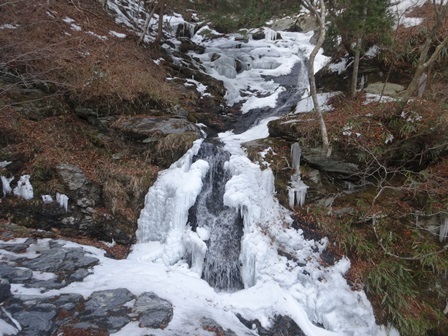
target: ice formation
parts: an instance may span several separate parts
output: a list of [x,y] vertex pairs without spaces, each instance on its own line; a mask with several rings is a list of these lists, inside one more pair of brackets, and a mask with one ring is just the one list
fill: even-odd
[[64,194],[56,193],[56,200],[61,207],[65,209],[66,213],[68,210],[68,200],[69,200],[68,196]]
[[11,163],[13,162],[10,161],[0,161],[0,168],[4,168],[10,164]]
[[30,179],[30,175],[22,175],[19,180],[17,186],[12,190],[15,195],[25,199],[25,200],[29,200],[33,198],[34,197],[33,192],[33,188],[29,180]]
[[51,195],[41,195],[42,199],[42,200],[44,203],[45,204],[49,204],[53,202],[53,199]]
[[[157,180],[148,192],[145,198],[145,205],[138,220],[138,228],[136,233],[137,241],[141,243],[158,242],[164,244],[163,251],[154,257],[161,260],[168,265],[172,265],[181,259],[185,253],[184,235],[188,218],[188,211],[195,202],[197,196],[200,192],[202,187],[202,180],[208,170],[209,166],[207,162],[200,160],[192,162],[193,157],[198,151],[202,142],[202,139],[195,141],[193,147],[178,161],[169,167],[170,168],[160,173]],[[195,239],[191,236],[189,236],[189,241],[194,243]]]
[[301,180],[300,171],[300,162],[302,150],[298,142],[292,144],[291,149],[292,163],[292,167],[295,171],[291,177],[290,185],[288,188],[289,205],[292,210],[295,205],[303,206],[305,202],[308,186]]
[[12,190],[10,184],[13,181],[14,177],[8,178],[4,177],[6,176],[1,176],[2,185],[3,193],[3,197],[6,197],[7,195],[12,193]]

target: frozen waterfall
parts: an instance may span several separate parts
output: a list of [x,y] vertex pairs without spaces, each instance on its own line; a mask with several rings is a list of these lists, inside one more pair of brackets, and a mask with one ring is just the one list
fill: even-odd
[[[243,143],[269,137],[267,123],[280,115],[294,111],[306,88],[306,56],[314,48],[308,42],[311,35],[282,31],[282,40],[272,40],[274,35],[267,31],[265,40],[242,42],[233,36],[207,39],[198,34],[192,39],[206,48],[204,54],[194,56],[211,76],[223,81],[227,91],[226,98],[229,106],[240,102],[243,113],[234,129],[218,134],[218,139],[197,140],[188,152],[168,169],[160,173],[157,180],[148,192],[138,223],[137,240],[129,259],[147,262],[147,267],[157,269],[163,278],[162,293],[173,291],[172,300],[183,300],[181,307],[189,313],[181,316],[178,321],[199,317],[197,311],[216,318],[229,313],[234,318],[237,313],[249,320],[257,320],[268,329],[273,317],[279,315],[291,317],[307,335],[382,335],[376,323],[370,303],[362,291],[352,291],[344,276],[350,266],[350,260],[343,258],[327,268],[322,265],[321,255],[327,247],[328,239],[306,240],[300,228],[294,228],[291,211],[280,205],[275,195],[274,174],[270,168],[263,169],[248,158]],[[301,147],[296,143],[292,147],[292,159],[294,170],[289,189],[290,205],[303,204],[308,188],[300,178]],[[227,325],[235,327],[240,322],[233,320]],[[148,279],[148,287],[152,286],[152,279]],[[253,332],[247,329],[239,335]],[[192,302],[198,303],[190,308]]]
[[[208,142],[203,144],[197,156],[210,164],[210,168],[204,180],[202,190],[196,201],[195,205],[190,209],[189,221],[196,230],[204,230],[208,233],[206,237],[206,241],[208,248],[205,254],[204,265],[202,276],[212,287],[224,290],[231,290],[243,288],[240,272],[239,262],[240,250],[240,243],[243,233],[241,216],[233,209],[228,207],[223,204],[223,198],[226,188],[226,184],[231,177],[229,173],[224,167],[225,162],[229,160],[230,154],[224,150],[222,144]],[[192,252],[192,259],[195,258]]]

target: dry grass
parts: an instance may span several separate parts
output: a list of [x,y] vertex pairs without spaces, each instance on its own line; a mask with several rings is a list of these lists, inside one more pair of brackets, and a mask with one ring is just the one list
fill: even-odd
[[[112,111],[113,105],[125,101],[132,101],[146,99],[160,105],[169,105],[177,102],[179,98],[171,86],[166,82],[163,70],[152,61],[162,56],[157,49],[137,46],[135,37],[113,22],[102,9],[99,1],[80,0],[76,7],[65,1],[57,2],[19,0],[10,5],[3,6],[0,12],[3,22],[16,25],[17,29],[4,29],[0,31],[0,64],[16,75],[22,84],[29,84],[40,82],[52,83],[54,87],[68,91],[72,98],[82,101],[93,102],[106,101]],[[71,25],[62,20],[69,17],[83,30],[78,31],[71,29]],[[123,39],[108,34],[110,30],[129,35]],[[108,39],[102,39],[97,36],[103,36]]]

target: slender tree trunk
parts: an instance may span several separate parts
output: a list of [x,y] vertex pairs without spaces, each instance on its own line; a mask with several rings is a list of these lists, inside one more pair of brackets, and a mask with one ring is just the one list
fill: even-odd
[[145,36],[149,27],[150,22],[155,12],[157,6],[155,3],[145,22],[144,28],[140,37],[137,44],[139,45],[142,44]]
[[411,97],[415,92],[418,88],[418,84],[421,77],[437,59],[441,52],[443,48],[448,45],[448,36],[446,36],[442,42],[437,46],[435,50],[432,54],[428,60],[428,55],[429,49],[432,43],[432,38],[428,37],[425,43],[421,54],[419,59],[419,63],[416,71],[411,82],[408,86],[403,96],[400,101],[399,105],[399,109],[398,113],[401,113],[403,109],[406,105]]
[[159,3],[159,14],[158,29],[158,33],[156,38],[154,42],[155,44],[159,44],[163,35],[163,19],[165,3],[165,0],[160,0]]
[[315,9],[314,13],[319,24],[319,37],[315,46],[313,50],[310,55],[309,62],[309,74],[308,74],[310,86],[310,91],[312,98],[314,107],[314,111],[316,112],[321,131],[322,143],[322,153],[327,157],[331,155],[330,147],[329,143],[327,130],[323,115],[318,102],[317,93],[314,70],[314,64],[315,58],[323,43],[325,38],[325,24],[326,12],[324,0],[320,0],[320,14]]
[[431,66],[435,63],[441,52],[448,44],[448,35],[445,36],[443,40],[439,43],[433,53],[429,57],[429,50],[434,41],[436,41],[439,30],[443,25],[448,13],[448,7],[446,1],[441,1],[439,5],[440,7],[433,1],[433,7],[435,14],[435,22],[426,39],[420,54],[418,65],[411,82],[408,86],[402,98],[400,99],[396,113],[400,115],[404,108],[412,96],[419,88],[419,82],[423,74],[428,72]]
[[357,93],[357,87],[359,68],[360,60],[360,56],[361,50],[360,50],[362,42],[362,38],[360,37],[359,36],[357,43],[356,49],[355,50],[355,54],[353,68],[351,84],[351,98],[355,98],[355,97]]
[[365,0],[363,6],[363,11],[362,24],[356,44],[354,59],[351,86],[351,98],[355,98],[357,91],[358,75],[359,71],[360,57],[363,40],[365,22],[367,18],[367,0]]

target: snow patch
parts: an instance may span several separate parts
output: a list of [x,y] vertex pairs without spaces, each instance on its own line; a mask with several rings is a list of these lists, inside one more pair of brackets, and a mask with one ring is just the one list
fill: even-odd
[[121,39],[126,38],[127,35],[122,33],[117,32],[112,30],[111,31],[110,29],[109,34],[113,36]]

